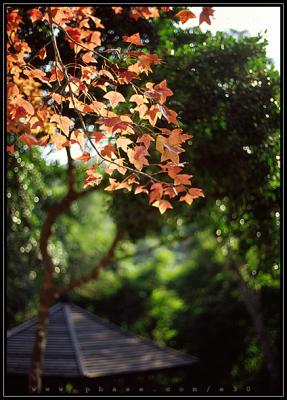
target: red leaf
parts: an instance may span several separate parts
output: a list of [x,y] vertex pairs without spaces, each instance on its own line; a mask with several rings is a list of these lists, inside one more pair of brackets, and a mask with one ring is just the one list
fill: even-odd
[[96,143],[100,141],[101,139],[105,137],[105,136],[102,132],[98,131],[94,132],[93,132],[91,136],[96,140]]
[[47,56],[45,47],[43,47],[43,49],[42,47],[38,53],[38,57],[43,60],[43,59],[47,58],[45,57]]
[[212,9],[212,7],[202,7],[202,12],[200,13],[199,22],[200,24],[204,22],[205,22],[210,25],[211,25],[210,15],[211,16],[213,16],[215,10]]
[[20,137],[20,139],[30,147],[32,147],[34,145],[39,145],[39,143],[37,139],[33,136],[28,134],[22,134]]
[[14,149],[14,144],[11,145],[6,147],[7,151],[11,153],[13,156],[15,152]]

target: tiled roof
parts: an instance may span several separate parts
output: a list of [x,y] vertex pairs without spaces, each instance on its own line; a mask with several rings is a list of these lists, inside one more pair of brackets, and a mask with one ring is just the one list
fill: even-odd
[[[196,358],[166,347],[162,348],[157,346],[151,341],[122,330],[114,324],[105,321],[91,313],[71,303],[59,303],[50,308],[47,342],[44,360],[43,376],[96,377],[111,375],[178,367],[193,364]],[[31,363],[31,357],[36,324],[36,317],[8,331],[7,346],[7,373],[27,374]]]

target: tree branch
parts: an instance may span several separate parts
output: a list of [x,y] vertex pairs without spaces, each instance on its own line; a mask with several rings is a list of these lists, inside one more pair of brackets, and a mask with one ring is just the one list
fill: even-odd
[[64,295],[69,291],[86,283],[97,278],[100,271],[107,266],[113,257],[117,245],[122,239],[124,235],[123,231],[118,231],[109,249],[105,255],[95,267],[89,273],[85,275],[75,279],[70,282],[65,286],[55,290],[55,297],[58,298]]

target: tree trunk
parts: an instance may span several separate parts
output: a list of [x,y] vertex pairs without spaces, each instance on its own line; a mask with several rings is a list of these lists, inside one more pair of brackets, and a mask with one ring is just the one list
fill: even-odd
[[275,363],[273,353],[268,336],[267,337],[266,328],[264,322],[260,298],[260,293],[248,288],[246,283],[241,276],[240,283],[240,287],[242,295],[242,299],[245,305],[250,316],[261,347],[265,364],[270,376],[270,386],[271,390],[278,391],[279,387],[279,375],[277,367]]
[[41,231],[40,242],[40,248],[42,259],[44,273],[40,293],[40,298],[37,323],[34,343],[32,355],[32,360],[31,367],[29,371],[29,393],[41,393],[42,387],[42,374],[44,355],[46,347],[47,333],[49,315],[49,309],[55,299],[57,299],[68,291],[73,289],[91,280],[96,279],[101,269],[107,266],[109,262],[113,257],[116,246],[123,236],[123,232],[118,232],[109,249],[106,254],[92,270],[86,275],[72,281],[67,285],[61,288],[55,288],[53,281],[53,277],[54,265],[48,251],[48,243],[52,233],[52,227],[57,217],[68,209],[72,202],[98,189],[95,187],[85,191],[79,192],[75,192],[70,184],[70,188],[66,196],[59,202],[53,205],[48,212]]

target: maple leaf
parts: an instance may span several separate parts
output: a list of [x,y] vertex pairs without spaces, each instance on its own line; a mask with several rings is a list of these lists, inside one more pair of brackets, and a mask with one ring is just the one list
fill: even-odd
[[38,9],[34,8],[35,9],[28,10],[27,12],[30,16],[33,23],[38,20],[40,20],[44,17],[43,16],[42,12]]
[[155,141],[154,140],[149,134],[145,134],[143,135],[137,139],[137,143],[143,143],[147,150],[150,146],[151,141]]
[[130,71],[126,69],[118,72],[118,80],[119,84],[129,83],[132,79],[139,79],[137,73]]
[[87,52],[82,55],[82,59],[84,62],[88,64],[93,63],[97,63],[97,61],[94,57],[94,53],[90,51],[91,52]]
[[131,190],[131,186],[127,183],[129,182],[119,182],[112,178],[109,178],[110,185],[105,188],[104,190],[108,191],[112,191],[121,189],[125,188],[129,190]]
[[[18,109],[21,108],[28,114],[33,115],[35,111],[34,112],[34,108],[31,103],[27,101],[20,96],[18,96],[17,99],[17,107]],[[18,111],[20,111],[19,109]]]
[[104,157],[112,158],[112,154],[116,154],[116,150],[114,146],[110,144],[109,144],[105,146],[104,147],[101,151],[101,155]]
[[67,117],[56,114],[55,114],[51,117],[50,122],[55,122],[60,129],[61,129],[68,137],[69,133],[70,126],[74,125],[74,122],[70,119]]
[[64,73],[59,69],[53,68],[51,71],[51,75],[49,81],[49,82],[53,82],[58,80],[61,81],[64,79]]
[[85,150],[81,156],[76,158],[75,160],[83,161],[85,162],[89,161],[91,157],[90,158],[90,153],[86,151]]
[[129,100],[130,102],[134,102],[139,106],[145,103],[148,103],[148,100],[142,95],[135,94],[131,96]]
[[149,154],[144,146],[137,146],[133,149],[128,149],[127,153],[128,155],[129,160],[138,170],[142,170],[143,166],[145,165],[149,165],[149,163],[145,156]]
[[166,97],[174,95],[173,94],[173,92],[168,88],[167,88],[166,84],[166,80],[165,80],[160,83],[156,85],[153,87],[153,91],[156,92],[159,97],[159,100],[161,104],[165,103],[166,99]]
[[141,40],[139,33],[135,33],[137,34],[134,34],[130,36],[122,36],[123,41],[126,42],[137,45],[141,46],[145,46],[144,45]]
[[98,173],[93,173],[93,175],[89,175],[85,180],[83,186],[84,189],[89,186],[92,186],[99,185],[102,179],[102,176]]
[[102,141],[100,140],[106,136],[100,131],[95,131],[97,132],[93,132],[91,136],[95,139],[96,143],[100,141]]
[[162,214],[168,209],[172,209],[173,207],[170,202],[169,202],[166,200],[159,200],[155,201],[152,205],[152,206],[159,208],[160,213]]
[[38,53],[38,57],[42,60],[46,58],[47,55],[45,47],[44,47],[40,49]]
[[119,102],[125,102],[125,99],[123,95],[118,92],[113,91],[109,91],[111,92],[106,93],[103,97],[109,100],[111,105],[113,108],[117,106]]
[[137,186],[134,193],[137,194],[144,193],[149,194],[149,191],[143,186]]
[[73,131],[70,138],[72,144],[76,143],[80,145],[83,150],[84,148],[84,143],[85,133],[81,131]]
[[34,146],[35,145],[39,145],[39,143],[37,139],[33,136],[28,134],[22,134],[20,137],[20,139],[30,147]]
[[6,147],[7,151],[13,155],[14,155],[15,151],[14,150],[14,144],[11,145]]
[[70,145],[70,143],[64,135],[59,134],[55,134],[51,137],[50,142],[51,143],[55,143],[56,145],[57,150],[61,150],[61,149]]
[[204,22],[205,22],[210,25],[211,25],[210,15],[211,16],[213,16],[215,10],[212,9],[212,7],[202,7],[202,12],[200,13],[199,22],[200,24]]
[[112,175],[112,174],[115,170],[119,172],[120,174],[125,175],[125,174],[127,170],[124,166],[124,161],[126,160],[122,158],[116,158],[118,159],[113,159],[113,162],[110,163],[107,169],[104,171],[110,175]]
[[[97,31],[96,31],[92,33],[91,37],[90,42],[92,49],[101,45],[101,41],[100,36],[101,38],[101,32]],[[86,46],[89,47],[91,46]]]
[[123,10],[123,7],[112,7],[112,11],[113,10],[115,14],[121,14]]
[[180,20],[181,23],[184,23],[188,21],[189,19],[196,18],[196,15],[194,13],[187,9],[186,9],[178,12],[175,16],[176,17]]
[[163,194],[163,185],[160,183],[154,183],[151,187],[151,191],[149,197],[149,204],[150,204],[157,200],[161,199],[161,198]]
[[191,184],[190,180],[192,177],[192,175],[186,174],[179,174],[174,177],[174,184],[177,185],[183,184],[184,185],[189,185]]
[[128,148],[127,146],[133,142],[129,139],[124,137],[120,137],[116,140],[117,146],[117,147],[121,148],[127,153]]
[[[155,126],[158,118],[161,117],[161,114],[157,106],[156,105],[152,105],[148,111],[146,111],[143,117],[143,118],[148,119],[151,125],[154,126]],[[139,106],[141,107],[145,106],[143,105]]]

